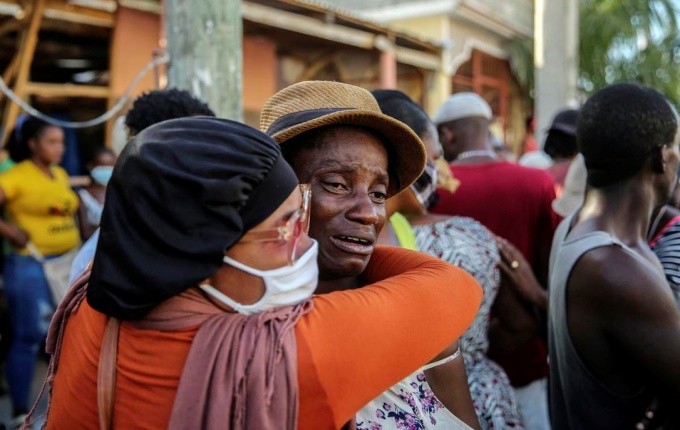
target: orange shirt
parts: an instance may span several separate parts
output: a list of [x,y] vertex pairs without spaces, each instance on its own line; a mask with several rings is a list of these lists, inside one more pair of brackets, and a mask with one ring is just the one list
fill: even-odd
[[[462,334],[473,320],[482,298],[482,290],[471,276],[447,263],[416,252],[384,247],[377,249],[365,274],[368,280],[385,279],[357,290],[338,292],[314,297],[314,309],[300,320],[296,327],[300,408],[298,429],[338,429],[368,402],[435,356]],[[117,360],[117,373],[113,427],[123,429],[158,429],[167,427],[181,373],[193,338],[198,328],[169,332],[137,329],[123,322],[120,333]],[[107,317],[94,310],[84,301],[68,322],[63,339],[60,361],[53,386],[47,429],[98,428],[98,415],[96,380],[100,348]]]

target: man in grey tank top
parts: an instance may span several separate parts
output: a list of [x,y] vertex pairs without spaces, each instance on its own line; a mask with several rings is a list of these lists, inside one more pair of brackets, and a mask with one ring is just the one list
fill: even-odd
[[551,417],[553,429],[632,429],[643,419],[648,408],[656,398],[661,402],[655,417],[666,420],[666,428],[678,428],[680,409],[675,405],[680,393],[680,316],[659,262],[647,245],[646,235],[653,210],[668,201],[675,181],[679,161],[678,142],[680,138],[677,113],[661,94],[651,88],[628,84],[620,84],[603,89],[591,97],[581,110],[578,122],[577,141],[588,171],[588,187],[583,207],[563,220],[555,235],[550,261],[549,338]]

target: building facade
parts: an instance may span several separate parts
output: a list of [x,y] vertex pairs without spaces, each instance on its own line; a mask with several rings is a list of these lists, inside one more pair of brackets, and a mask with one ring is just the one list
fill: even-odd
[[[341,0],[334,2],[354,11],[361,16],[398,30],[439,41],[445,49],[441,93],[437,98],[440,104],[449,94],[465,91],[473,91],[483,96],[492,107],[495,119],[492,129],[495,135],[505,141],[508,146],[517,151],[524,136],[526,118],[531,115],[533,103],[528,89],[522,87],[513,74],[511,68],[511,46],[516,39],[532,40],[534,31],[534,0],[506,0],[502,2],[491,0]],[[428,111],[433,114],[437,106],[428,105]]]
[[[243,116],[246,123],[257,127],[261,108],[269,97],[286,86],[303,80],[316,79],[338,80],[368,88],[399,88],[423,104],[431,104],[432,94],[440,93],[431,83],[444,66],[442,45],[423,36],[410,35],[370,21],[334,6],[295,0],[242,0],[243,38]],[[6,36],[2,41],[6,48],[0,55],[0,70],[11,71],[17,59],[28,57],[26,72],[10,83],[25,100],[39,108],[62,112],[78,119],[90,119],[101,114],[121,98],[137,73],[149,63],[155,52],[163,47],[163,12],[160,0],[80,0],[76,6],[67,0],[39,0],[43,7],[37,16],[19,0],[0,0],[0,34]],[[141,80],[132,91],[133,95],[168,85],[162,67]],[[7,102],[1,98],[5,129],[10,130],[19,112]],[[113,120],[87,140],[111,141]],[[35,41],[34,49],[27,51],[21,43],[30,31]],[[80,69],[64,67],[64,59],[79,60]],[[87,50],[81,48],[96,36],[97,43]],[[78,81],[77,77],[91,73],[92,80]],[[37,22],[36,26],[28,26],[28,22]]]

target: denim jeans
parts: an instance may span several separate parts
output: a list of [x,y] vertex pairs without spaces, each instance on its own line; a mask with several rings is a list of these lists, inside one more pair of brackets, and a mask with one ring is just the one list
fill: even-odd
[[6,260],[4,275],[4,285],[12,332],[12,342],[9,349],[6,366],[7,380],[10,395],[14,408],[22,410],[27,408],[39,349],[43,343],[54,311],[54,306],[49,287],[41,263],[29,256],[14,254],[9,254]]

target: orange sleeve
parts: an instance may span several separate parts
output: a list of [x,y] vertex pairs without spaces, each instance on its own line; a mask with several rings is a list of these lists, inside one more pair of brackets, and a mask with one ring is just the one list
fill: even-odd
[[318,401],[306,402],[306,387],[313,385],[319,386],[330,409],[334,425],[337,429],[354,416],[357,411],[376,396],[425,364],[459,337],[468,328],[475,316],[482,299],[482,289],[474,279],[462,270],[440,260],[421,253],[390,247],[377,247],[364,276],[374,284],[352,291],[343,291],[314,297],[314,310],[302,319],[296,328],[301,358],[307,360],[313,371],[300,367],[299,380],[315,371],[319,381],[311,384],[300,381],[300,429],[313,428],[313,416],[320,413],[319,409],[307,406]]

